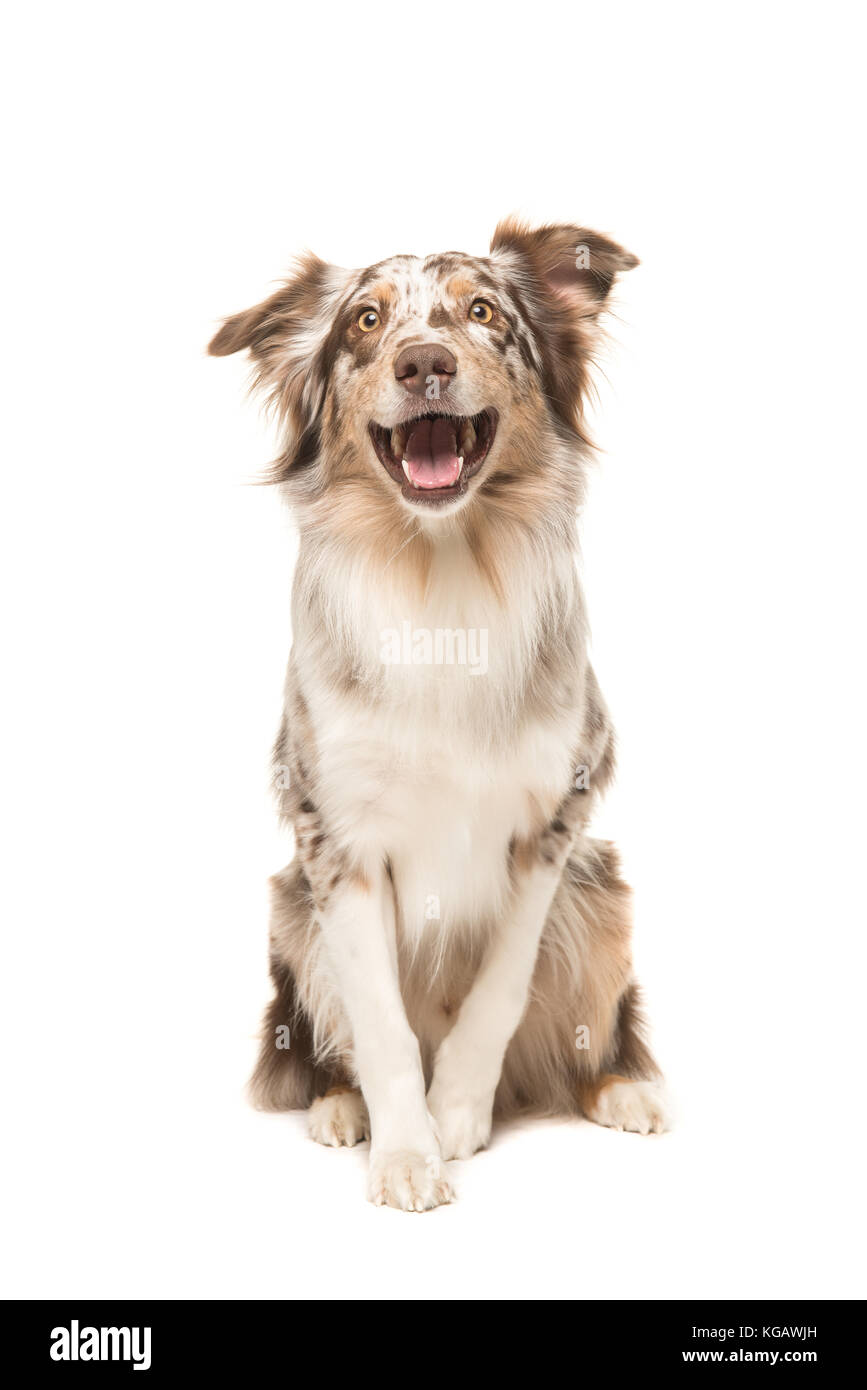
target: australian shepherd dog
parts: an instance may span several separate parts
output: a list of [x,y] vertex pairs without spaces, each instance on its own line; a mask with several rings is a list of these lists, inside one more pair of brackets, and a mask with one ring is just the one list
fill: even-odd
[[275,994],[267,1012],[251,1094],[267,1110],[307,1108],[311,1136],[327,1146],[370,1140],[368,1195],[376,1203],[419,1212],[452,1200],[447,1160],[466,1159],[489,1142],[493,1118],[526,1110],[581,1114],[600,1124],[647,1134],[667,1127],[667,1105],[646,1043],[631,961],[630,898],[612,846],[587,835],[591,812],[613,776],[614,742],[609,716],[587,653],[587,624],[575,550],[590,447],[582,411],[612,283],[638,261],[605,236],[573,225],[526,226],[509,219],[495,231],[489,255],[396,256],[360,271],[340,269],[308,254],[269,299],[224,321],[208,349],[216,357],[244,350],[281,426],[281,452],[270,474],[290,503],[301,534],[292,605],[293,639],[273,771],[281,815],[294,834],[294,858],[273,880],[270,962]]

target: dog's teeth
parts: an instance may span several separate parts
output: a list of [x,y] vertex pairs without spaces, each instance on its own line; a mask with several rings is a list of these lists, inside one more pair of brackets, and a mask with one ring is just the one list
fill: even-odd
[[402,459],[402,467],[406,477],[408,481],[412,482],[409,465],[406,459]]
[[458,459],[458,471],[459,475],[462,470],[464,463],[464,457],[460,456]]
[[460,442],[464,455],[470,453],[476,441],[476,433],[472,424],[471,420],[467,419],[462,424],[460,435]]
[[391,431],[391,446],[393,455],[397,458],[402,458],[406,439],[406,432],[403,426],[399,426]]

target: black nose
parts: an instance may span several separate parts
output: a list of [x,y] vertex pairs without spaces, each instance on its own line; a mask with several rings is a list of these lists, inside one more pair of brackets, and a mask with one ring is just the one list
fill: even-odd
[[429,394],[434,398],[447,387],[457,372],[457,361],[449,350],[438,344],[421,344],[405,348],[395,360],[394,371],[396,379],[411,394],[422,396],[428,394],[428,389],[432,384],[431,377],[437,381],[437,390]]

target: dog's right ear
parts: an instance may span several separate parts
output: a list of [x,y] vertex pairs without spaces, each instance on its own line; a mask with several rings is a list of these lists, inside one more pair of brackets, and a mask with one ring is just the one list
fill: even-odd
[[352,277],[352,272],[330,265],[309,253],[298,261],[294,273],[276,292],[256,306],[227,318],[207,347],[210,355],[223,356],[248,349],[254,366],[254,386],[263,390],[288,431],[280,464],[281,474],[290,468],[300,451],[308,451],[316,434],[327,381],[326,346],[340,301]]
[[261,335],[268,321],[279,312],[285,292],[282,289],[260,304],[227,318],[208,345],[208,354],[214,356],[227,356],[252,346],[258,335]]

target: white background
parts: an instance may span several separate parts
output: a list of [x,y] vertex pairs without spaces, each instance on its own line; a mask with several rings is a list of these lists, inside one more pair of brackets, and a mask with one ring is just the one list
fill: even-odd
[[[864,250],[857,7],[837,4],[312,5],[88,4],[20,6],[6,22],[3,91],[6,146],[3,350],[4,828],[5,1293],[48,1297],[553,1298],[863,1295],[864,991],[863,816]],[[485,250],[495,222],[508,212],[580,222],[616,236],[643,262],[623,283],[595,430],[603,452],[582,526],[596,665],[620,732],[620,777],[598,829],[619,839],[637,896],[636,959],[680,1118],[672,1135],[651,1141],[573,1121],[520,1123],[454,1172],[459,1201],[423,1218],[373,1208],[363,1200],[366,1150],[326,1151],[307,1141],[301,1116],[258,1116],[242,1096],[266,994],[266,879],[288,856],[266,789],[288,642],[293,533],[273,491],[248,485],[271,458],[275,441],[244,393],[245,364],[203,355],[218,318],[260,299],[303,246],[350,266],[402,251]]]

